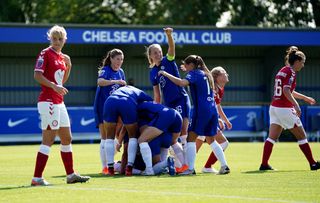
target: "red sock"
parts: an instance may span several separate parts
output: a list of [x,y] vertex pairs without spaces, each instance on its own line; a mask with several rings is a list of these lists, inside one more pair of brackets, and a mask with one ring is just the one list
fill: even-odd
[[62,158],[65,169],[67,175],[69,175],[73,173],[74,173],[73,166],[73,161],[72,152],[64,152],[60,151],[61,153],[61,158]]
[[264,166],[268,166],[268,162],[272,152],[273,147],[273,143],[269,142],[271,141],[266,140],[264,146],[264,148],[262,160],[262,165]]
[[212,152],[211,152],[209,157],[208,158],[208,159],[204,167],[207,168],[211,168],[211,167],[217,160],[217,159],[214,153]]
[[299,146],[301,150],[304,154],[308,161],[310,165],[313,164],[315,164],[316,163],[314,159],[313,158],[312,152],[310,147],[308,143],[303,144],[299,145]]
[[48,159],[48,155],[46,155],[40,152],[38,152],[37,155],[35,168],[34,173],[34,177],[42,178],[42,174],[44,170]]

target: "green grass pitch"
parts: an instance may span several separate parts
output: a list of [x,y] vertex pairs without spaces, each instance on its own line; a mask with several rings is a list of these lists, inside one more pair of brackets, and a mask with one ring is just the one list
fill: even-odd
[[[182,202],[281,202],[286,203],[309,202],[320,202],[320,171],[310,171],[308,163],[296,143],[276,143],[269,163],[278,171],[264,172],[258,172],[263,146],[263,142],[260,143],[231,143],[225,154],[231,170],[230,175],[214,175],[201,173],[201,169],[206,160],[210,149],[208,145],[203,145],[196,159],[196,167],[197,175],[187,177],[166,175],[150,177],[136,176],[130,177],[120,176],[108,177],[99,175],[101,169],[98,148],[98,144],[73,144],[75,170],[82,174],[93,176],[89,183],[69,185],[65,183],[65,174],[59,151],[59,145],[55,144],[51,149],[50,156],[44,174],[47,181],[54,185],[47,187],[29,187],[33,173],[36,154],[40,145],[0,146],[0,202],[107,202]],[[314,157],[320,160],[320,143],[311,143]],[[117,153],[116,160],[121,156]],[[214,167],[219,169],[219,164]]]

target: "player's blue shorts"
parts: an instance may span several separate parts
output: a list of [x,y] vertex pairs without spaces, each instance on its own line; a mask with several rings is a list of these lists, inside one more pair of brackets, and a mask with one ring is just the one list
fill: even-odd
[[182,117],[182,118],[186,118],[190,119],[190,117],[191,105],[190,100],[188,95],[181,97],[178,99],[170,103],[166,104],[166,106],[167,106],[174,109],[178,111]]
[[197,133],[198,136],[213,136],[217,134],[218,122],[218,114],[215,108],[215,111],[212,113],[207,113],[210,115],[204,115],[200,116],[195,113],[194,113],[192,117],[192,121],[188,131],[192,131],[196,133]]
[[163,131],[164,132],[177,133],[181,131],[182,125],[182,120],[181,116],[176,110],[169,108],[165,108],[166,110],[159,113],[157,115],[153,120],[148,123],[148,126],[152,126],[157,128]]
[[171,146],[172,138],[172,134],[165,132],[164,133],[150,141],[149,143],[150,149],[151,147],[152,156],[159,155],[160,155],[161,151],[161,148],[169,148]]
[[105,101],[100,97],[98,97],[96,96],[94,103],[94,108],[95,122],[97,127],[98,127],[100,123],[101,125],[103,122],[103,110]]
[[122,120],[123,124],[132,124],[137,122],[137,106],[130,98],[126,97],[120,97],[116,95],[112,95],[110,96],[109,96],[104,105],[103,116],[104,121],[112,123],[117,123],[118,119],[118,116],[120,116]]

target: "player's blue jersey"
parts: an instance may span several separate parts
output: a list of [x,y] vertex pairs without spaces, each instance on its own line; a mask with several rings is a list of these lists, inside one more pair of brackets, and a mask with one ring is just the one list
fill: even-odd
[[172,82],[167,78],[162,75],[158,75],[159,70],[163,70],[167,72],[176,77],[180,77],[180,76],[177,65],[174,60],[170,61],[165,55],[162,60],[159,66],[155,66],[151,69],[150,74],[150,81],[153,86],[159,85],[162,92],[164,103],[166,105],[167,105],[183,96],[187,95],[187,94],[184,88],[177,85]]
[[[94,103],[95,120],[97,126],[101,123],[103,123],[103,117],[102,119],[103,109],[104,103],[109,96],[116,90],[122,86],[123,85],[116,84],[112,84],[114,85],[102,86],[98,86],[96,90],[96,93]],[[99,72],[98,78],[102,78],[106,80],[125,80],[125,75],[123,69],[120,68],[118,71],[114,71],[108,64],[108,66],[104,66]]]
[[138,106],[138,113],[139,125],[143,125],[147,124],[148,126],[152,126],[157,128],[163,131],[171,132],[172,133],[176,133],[181,131],[182,123],[182,118],[180,114],[175,110],[166,106],[152,102],[144,102],[139,105]]
[[193,108],[194,108],[193,112],[195,115],[195,113],[201,116],[216,111],[215,108],[215,104],[213,91],[209,84],[209,81],[207,77],[203,71],[199,69],[194,69],[188,73],[185,79],[189,81],[190,91],[193,103]]
[[132,101],[137,105],[142,102],[147,101],[153,101],[153,99],[147,94],[143,91],[135,87],[128,85],[127,86],[121,87],[115,91],[113,92],[112,96],[125,97],[129,98]]

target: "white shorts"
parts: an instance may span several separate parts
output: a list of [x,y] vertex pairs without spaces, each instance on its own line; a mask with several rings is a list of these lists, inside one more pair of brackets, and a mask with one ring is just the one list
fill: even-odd
[[271,106],[270,107],[269,111],[270,119],[270,124],[275,123],[273,124],[277,124],[281,126],[285,129],[291,129],[295,127],[295,125],[300,127],[302,124],[300,118],[298,117],[294,108],[282,108]]
[[46,130],[49,125],[52,130],[57,130],[61,127],[70,127],[70,121],[66,107],[64,103],[58,104],[54,104],[51,102],[38,102],[37,107],[38,107],[38,111],[40,115],[41,119],[41,128],[42,130]]

